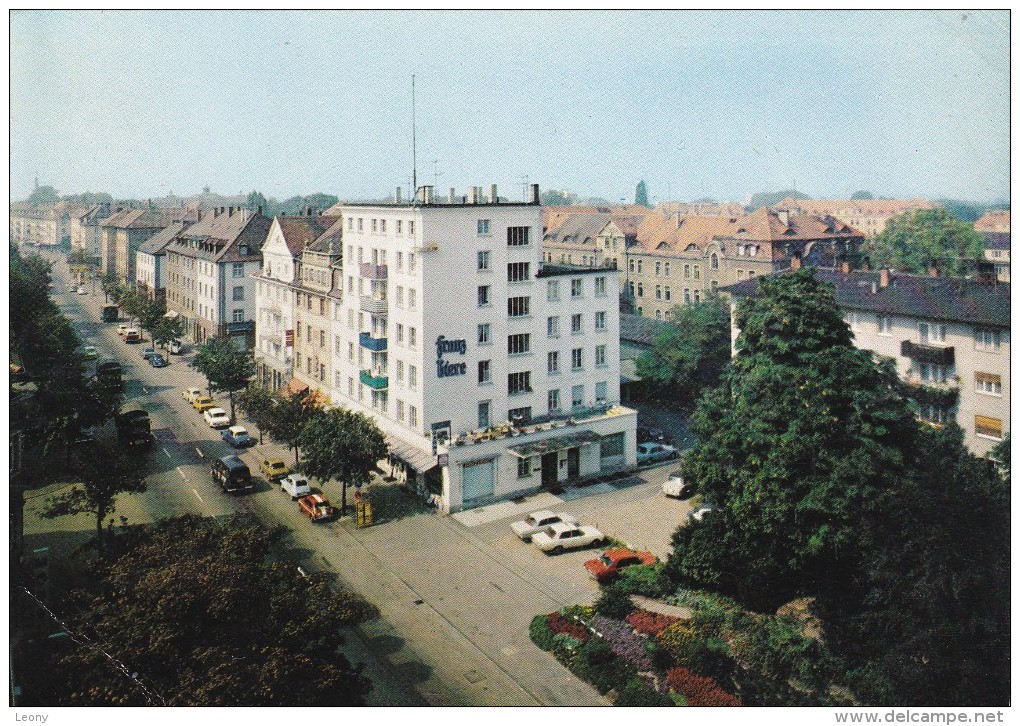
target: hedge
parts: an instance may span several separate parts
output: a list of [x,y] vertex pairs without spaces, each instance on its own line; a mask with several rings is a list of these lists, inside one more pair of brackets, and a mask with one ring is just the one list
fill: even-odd
[[548,615],[536,615],[532,620],[529,629],[529,634],[532,640],[537,646],[543,650],[548,651],[552,649],[554,641],[554,634],[548,625]]
[[644,679],[635,676],[629,679],[623,687],[618,692],[619,694],[615,702],[615,706],[628,707],[675,706],[674,702],[666,695],[658,693],[650,687]]

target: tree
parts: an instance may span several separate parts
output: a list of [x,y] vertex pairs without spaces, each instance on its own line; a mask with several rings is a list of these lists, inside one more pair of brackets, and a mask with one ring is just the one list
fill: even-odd
[[60,200],[59,193],[51,186],[37,186],[29,196],[27,202],[37,205],[45,205],[54,204]]
[[346,513],[347,489],[349,484],[360,486],[370,482],[372,473],[378,461],[386,456],[387,450],[384,435],[372,419],[362,414],[341,407],[318,412],[308,419],[299,436],[299,442],[305,452],[305,460],[301,471],[324,482],[331,480],[339,481],[342,489],[341,516]]
[[117,275],[112,270],[105,273],[101,280],[101,286],[107,303],[112,300],[114,304],[119,304],[119,299],[123,292],[123,288]]
[[821,595],[841,592],[859,570],[868,534],[860,524],[885,502],[904,475],[903,449],[912,445],[916,426],[891,365],[876,365],[868,352],[854,348],[850,332],[828,287],[818,281],[809,267],[792,274],[760,279],[758,295],[743,302],[737,310],[738,352],[724,373],[721,386],[702,397],[690,421],[698,442],[682,463],[683,474],[718,508],[700,523],[679,528],[673,538],[674,547],[664,571],[669,583],[712,587],[759,608],[772,608],[798,594]]
[[549,189],[541,192],[540,197],[541,204],[544,206],[569,206],[575,204],[577,200],[577,196],[575,193],[563,190]]
[[87,632],[56,665],[56,680],[67,684],[59,705],[262,706],[362,706],[373,684],[339,651],[350,627],[375,615],[374,609],[352,591],[332,588],[324,575],[302,575],[278,556],[283,532],[266,528],[253,518],[240,516],[219,520],[189,516],[131,529],[117,538],[117,551],[94,565],[96,583],[89,591],[77,592],[66,622],[71,633]]
[[248,209],[254,212],[261,209],[264,214],[269,214],[269,201],[259,192],[253,191],[248,194],[246,204]]
[[998,471],[1004,483],[1008,484],[1010,480],[1010,462],[1011,452],[1010,433],[1006,433],[1005,437],[993,449],[991,453],[991,458],[995,463]]
[[647,207],[649,207],[648,194],[647,186],[645,181],[642,180],[637,183],[635,194],[635,204]]
[[141,299],[137,306],[136,311],[140,326],[142,330],[148,333],[155,346],[155,333],[165,319],[166,305],[164,299],[150,299],[139,292]]
[[641,354],[636,361],[637,374],[643,379],[648,380],[685,405],[692,403],[703,389],[717,385],[723,368],[730,358],[730,318],[728,306],[715,296],[701,302],[673,307],[671,322],[655,338],[651,349]]
[[259,384],[252,383],[239,394],[237,404],[245,414],[259,428],[259,443],[263,443],[263,434],[271,428],[276,410],[277,399],[269,389]]
[[206,376],[210,391],[226,391],[229,398],[231,423],[235,422],[235,408],[234,393],[246,387],[256,369],[251,350],[238,348],[229,338],[217,336],[209,339],[198,347],[192,365],[197,370]]
[[875,198],[870,191],[861,190],[853,193],[850,197],[851,200],[872,200]]
[[274,395],[275,403],[271,418],[267,425],[266,430],[274,441],[284,444],[290,449],[294,451],[296,464],[300,463],[299,447],[301,446],[301,435],[305,424],[317,409],[316,398],[312,395],[303,395],[288,392],[284,393],[279,391]]
[[73,470],[80,481],[69,490],[48,500],[42,516],[49,518],[86,513],[95,514],[97,543],[101,550],[104,546],[103,525],[106,515],[114,513],[117,496],[123,493],[140,493],[146,491],[146,485],[139,472],[137,464],[126,457],[114,446],[100,442],[94,442],[91,446],[77,451],[72,455]]
[[985,245],[984,238],[969,225],[953,217],[944,208],[915,210],[890,219],[885,229],[874,241],[873,261],[879,266],[924,274],[932,265],[948,275],[959,275],[968,271],[971,266],[968,261],[982,258]]
[[164,348],[168,347],[171,342],[180,338],[184,333],[185,326],[184,321],[180,316],[168,317],[164,313],[152,332],[153,344]]
[[129,320],[133,322],[136,318],[140,318],[142,312],[149,301],[147,297],[141,292],[137,290],[128,288],[122,288],[116,299],[116,303],[127,316]]

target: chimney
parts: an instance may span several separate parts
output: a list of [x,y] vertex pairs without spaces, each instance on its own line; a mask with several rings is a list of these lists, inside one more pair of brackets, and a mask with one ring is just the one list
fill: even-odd
[[494,204],[498,203],[497,186],[496,184],[492,184],[490,188],[490,203]]
[[782,209],[780,210],[776,210],[776,213],[779,220],[784,226],[789,226],[789,209]]
[[467,204],[476,204],[475,197],[476,188],[472,186],[473,187],[469,187],[467,197]]
[[840,262],[840,267],[839,267],[841,274],[845,275],[849,275],[851,271],[851,265],[848,260],[844,260]]
[[540,204],[539,184],[531,184],[531,204]]
[[426,185],[422,187],[423,195],[423,204],[432,204],[432,197],[433,187],[430,185]]
[[793,254],[791,258],[790,267],[791,270],[794,271],[800,270],[802,265],[802,261],[799,254]]
[[400,187],[397,187],[395,191],[395,203],[399,205],[402,201],[402,191]]
[[885,288],[889,286],[891,279],[891,273],[888,268],[884,268],[879,271],[879,285],[881,288]]
[[263,209],[262,205],[258,205],[257,208],[257,213],[258,215],[262,215],[263,211]]

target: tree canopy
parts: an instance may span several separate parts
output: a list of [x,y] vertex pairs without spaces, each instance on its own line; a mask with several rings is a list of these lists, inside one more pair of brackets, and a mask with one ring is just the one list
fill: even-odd
[[646,182],[642,180],[637,183],[635,194],[635,204],[647,207],[649,206],[648,191]]
[[305,424],[318,407],[313,395],[285,394],[279,391],[274,394],[275,402],[267,419],[266,431],[274,441],[281,443],[294,451],[296,464],[300,461],[300,455],[301,437]]
[[60,196],[57,190],[51,186],[46,185],[42,186],[37,186],[29,196],[28,201],[32,204],[44,205],[45,204],[53,204],[60,201]]
[[972,268],[966,260],[981,259],[985,245],[984,238],[974,230],[972,225],[961,221],[942,208],[918,210],[895,217],[889,220],[883,232],[875,238],[872,260],[878,266],[923,274],[933,265],[941,272],[951,275],[963,274]]
[[229,338],[217,336],[209,339],[198,347],[191,366],[206,376],[211,391],[226,391],[229,397],[231,422],[235,420],[235,408],[234,393],[245,388],[256,370],[251,350],[238,348]]
[[67,690],[60,695],[60,705],[273,706],[362,706],[372,683],[339,652],[346,628],[374,615],[374,609],[350,591],[333,589],[323,575],[303,576],[276,554],[282,533],[265,528],[253,518],[240,516],[218,520],[190,516],[160,521],[117,537],[115,556],[97,563],[96,585],[87,592],[79,592],[67,618],[71,634],[88,633],[57,663],[58,678],[66,679]]

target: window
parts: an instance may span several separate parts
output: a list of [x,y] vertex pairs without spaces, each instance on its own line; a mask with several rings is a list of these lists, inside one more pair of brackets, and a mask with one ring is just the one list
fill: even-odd
[[997,440],[1001,440],[1003,436],[1002,431],[1002,421],[999,419],[976,415],[975,418],[975,434],[978,436],[992,438]]
[[934,383],[945,383],[947,379],[947,366],[938,364],[920,363],[920,376],[922,381]]
[[517,334],[508,336],[508,355],[520,355],[530,353],[530,334],[525,333],[523,334]]
[[559,359],[557,351],[550,351],[547,356],[548,362],[548,373],[553,374],[559,373]]
[[560,407],[560,390],[558,389],[548,390],[548,409],[550,413],[559,411]]
[[380,220],[380,232],[384,234],[386,233],[386,221],[387,220],[384,219]]
[[402,344],[404,341],[404,326],[400,323],[396,323],[396,338],[398,343]]
[[514,395],[531,392],[530,372],[517,372],[508,375],[508,395]]
[[1000,350],[1000,332],[997,330],[979,328],[974,330],[975,340],[975,349],[993,352]]
[[551,316],[547,318],[547,335],[551,338],[559,337],[559,316]]
[[244,265],[243,261],[238,263],[232,263],[232,276],[235,278],[239,278],[244,276]]
[[1001,383],[1001,376],[999,375],[980,372],[975,372],[976,391],[983,394],[1001,396],[1002,392]]
[[635,272],[635,260],[630,258],[629,263],[629,271],[631,272]]
[[477,254],[478,261],[477,262],[477,269],[480,271],[486,271],[490,270],[490,251],[479,251]]
[[686,279],[690,279],[690,265],[685,263],[684,268],[684,278]]
[[374,233],[378,231],[378,223],[377,219],[372,218],[374,219],[371,219],[371,231]]
[[[606,277],[600,276],[595,278],[595,290],[594,292],[595,296],[606,296]],[[668,262],[667,264],[667,272],[668,270]]]
[[656,299],[661,300],[662,298],[662,292],[661,285],[656,285],[655,288],[655,293]]
[[299,320],[296,324],[296,334],[297,338],[301,338],[302,324]]
[[[396,234],[400,235],[403,231],[403,220],[396,220]],[[398,262],[399,258],[400,253],[398,253]],[[400,266],[398,263],[398,269]]]
[[486,323],[477,325],[478,331],[478,344],[488,344],[490,341],[490,337],[491,331],[490,324]]
[[635,296],[635,284],[633,281],[629,281],[631,282],[628,282],[630,296],[633,297]]
[[856,311],[850,311],[846,316],[846,321],[851,331],[858,331],[860,327],[860,314]]
[[710,287],[713,292],[717,290],[718,288],[718,281],[716,280],[712,280],[710,284]]
[[404,374],[405,366],[403,361],[397,359],[396,364],[396,379],[398,383],[403,383],[404,379]]
[[664,273],[666,277],[670,277],[670,264],[669,262],[665,262],[664,267]]
[[572,408],[581,408],[584,404],[584,386],[580,384],[572,386]]
[[418,423],[418,414],[416,406],[409,406],[408,424],[412,427],[416,427]]
[[491,401],[483,401],[478,403],[478,428],[483,429],[489,427],[490,423]]
[[606,345],[598,345],[595,349],[595,366],[606,366]]
[[550,280],[547,284],[547,301],[553,302],[559,300],[559,281],[555,280]]
[[320,330],[320,344],[319,342],[320,347],[325,347],[326,343],[325,336],[326,335],[324,330]]
[[637,271],[639,274],[643,272],[642,271],[643,262],[640,258],[638,261],[637,259]]
[[947,329],[946,324],[930,322],[919,322],[918,326],[921,344],[936,343],[944,343]]
[[[408,268],[409,272],[414,272],[416,269],[416,254],[412,252],[408,254]],[[409,221],[410,229],[410,233],[413,234],[414,230],[414,223]]]
[[638,282],[637,287],[637,297],[643,297],[643,284],[642,282]]
[[478,383],[482,384],[491,382],[491,361],[487,360],[478,362]]
[[607,399],[607,382],[597,382],[595,385],[595,392],[596,404],[605,403]]
[[715,253],[713,253],[710,258],[710,263],[711,269],[719,269],[718,259],[718,255]]
[[403,286],[397,285],[395,292],[395,302],[398,307],[403,307],[404,301],[404,290]]
[[509,227],[507,230],[507,242],[508,246],[525,246],[529,244],[529,239],[530,227]]
[[397,417],[399,421],[403,422],[405,418],[405,402],[397,398],[396,403],[396,409]]
[[744,276],[744,270],[740,269],[736,269],[736,278],[738,281],[743,280]]
[[512,409],[508,410],[508,419],[516,425],[524,425],[531,421],[531,406]]
[[412,310],[416,310],[416,290],[412,288],[408,288],[407,292],[408,308]]
[[887,314],[878,314],[877,318],[878,330],[878,335],[892,335],[892,317]]
[[660,277],[662,268],[662,264],[660,261],[656,261],[655,266],[655,275]]
[[700,265],[694,265],[693,268],[693,279],[700,279]]
[[477,294],[478,296],[478,306],[490,306],[490,286],[486,285],[484,286],[479,286]]
[[357,223],[357,227],[359,232],[363,231],[364,226],[363,223],[363,218],[358,218]]
[[233,291],[233,301],[244,301],[244,286],[234,286]]
[[309,344],[312,340],[312,337],[313,331],[312,327],[310,325],[306,327],[306,339]]
[[530,457],[520,457],[517,462],[517,474],[518,478],[527,478],[531,476],[530,463]]
[[578,298],[582,296],[583,289],[582,284],[583,283],[582,279],[571,279],[571,298]]
[[233,309],[232,314],[232,321],[236,323],[243,322],[244,320],[244,313],[243,309]]
[[600,311],[595,313],[595,329],[598,331],[606,331],[606,311]]
[[700,301],[700,290],[696,289],[693,292],[693,298],[695,303],[701,302]]
[[576,371],[581,369],[583,366],[583,348],[576,348],[572,350],[572,370]]
[[508,282],[522,282],[530,279],[530,263],[526,262],[518,262],[507,264],[507,276]]
[[512,297],[508,299],[508,317],[523,317],[530,314],[530,296],[522,296],[520,297]]
[[477,234],[482,235],[490,235],[491,220],[485,219],[478,219],[477,222]]
[[415,390],[417,389],[417,368],[413,365],[408,365],[408,385],[410,389]]
[[409,327],[408,332],[408,339],[409,347],[413,349],[416,348],[417,334],[416,327]]
[[348,343],[348,355],[349,361],[353,363],[355,359],[355,347],[353,343]]

